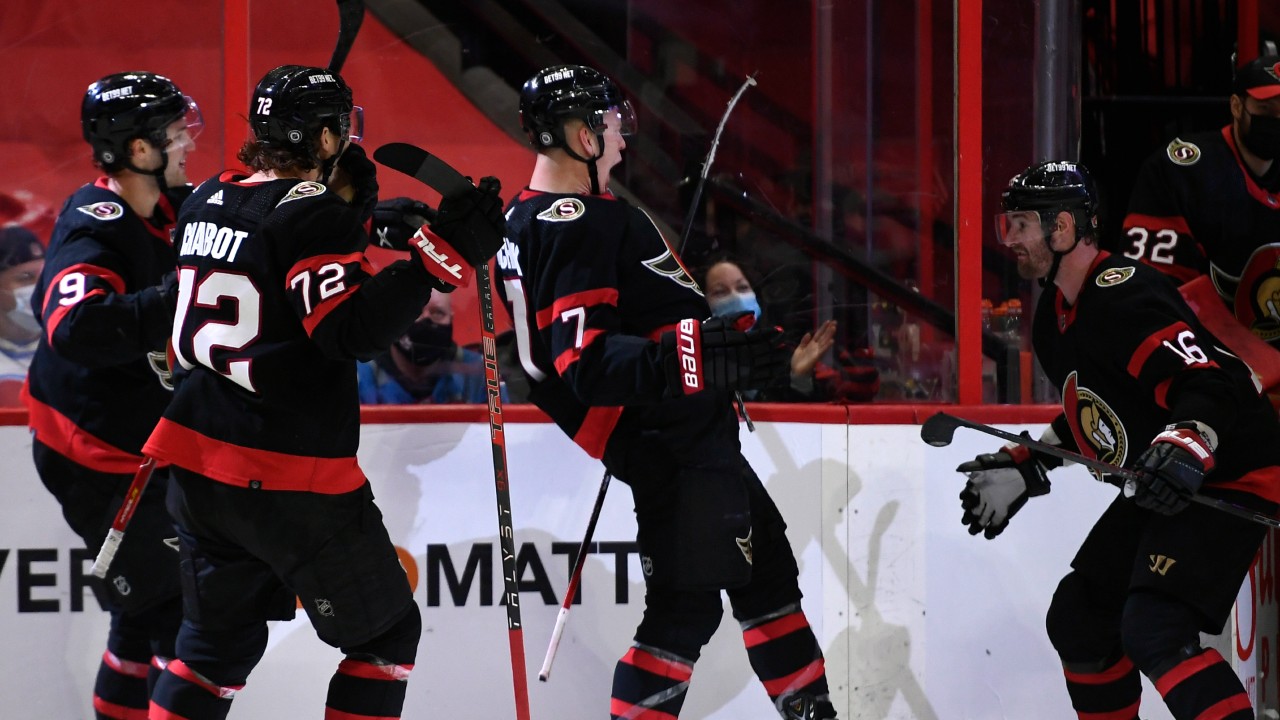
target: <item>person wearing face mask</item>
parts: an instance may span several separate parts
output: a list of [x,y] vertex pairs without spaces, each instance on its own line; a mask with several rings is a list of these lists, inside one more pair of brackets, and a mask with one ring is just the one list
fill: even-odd
[[31,302],[32,290],[43,266],[45,251],[35,234],[22,226],[0,227],[0,408],[21,406],[19,392],[23,384],[40,335],[40,326],[32,311]]
[[418,319],[384,354],[359,366],[359,390],[361,404],[413,404],[484,403],[487,399],[483,360],[480,354],[457,345],[453,338],[453,316],[450,295],[436,292],[429,300]]
[[[790,385],[743,392],[745,398],[756,401],[791,402],[864,402],[873,399],[879,390],[879,372],[874,366],[858,358],[859,352],[838,352],[836,367],[826,365],[819,360],[833,345],[837,325],[834,320],[826,320],[814,331],[804,333],[793,350],[790,363]],[[762,316],[761,307],[752,285],[737,262],[729,257],[723,257],[712,261],[705,271],[702,284],[712,314],[721,317],[729,317],[749,311],[759,324]]]
[[1280,139],[1280,55],[1264,55],[1237,69],[1229,104],[1232,121],[1219,130],[1176,138],[1144,162],[1131,194],[1119,249],[1126,257],[1151,265],[1182,285],[1207,274],[1217,294],[1246,328],[1274,346],[1280,346],[1280,304],[1275,301],[1275,269],[1280,261]]
[[[22,292],[32,306],[23,312],[16,305],[6,318],[31,330],[29,320],[38,319],[41,327],[22,395],[32,433],[32,458],[42,483],[60,503],[65,520],[92,552],[99,548],[142,460],[142,446],[173,396],[164,351],[173,323],[177,290],[172,232],[179,207],[190,194],[186,166],[203,123],[197,106],[172,80],[148,71],[111,74],[89,85],[81,101],[81,128],[100,176],[76,190],[64,204],[56,221],[39,277]],[[164,505],[169,473],[158,468],[138,504],[131,527],[104,581],[96,588],[112,619],[91,700],[96,718],[143,717],[160,667],[175,655],[175,639],[182,613],[175,532]]]

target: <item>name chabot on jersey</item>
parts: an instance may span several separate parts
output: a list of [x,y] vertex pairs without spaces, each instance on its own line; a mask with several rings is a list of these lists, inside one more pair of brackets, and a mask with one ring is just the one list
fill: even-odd
[[191,256],[210,257],[220,260],[225,259],[229,262],[234,262],[240,246],[249,233],[245,231],[219,227],[212,223],[202,221],[187,224],[184,228],[182,240],[179,252],[179,256]]

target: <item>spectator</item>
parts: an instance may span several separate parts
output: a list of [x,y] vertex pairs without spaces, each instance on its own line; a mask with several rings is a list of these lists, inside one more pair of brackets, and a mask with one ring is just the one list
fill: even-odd
[[32,291],[44,264],[44,248],[34,234],[23,226],[0,227],[0,407],[21,407],[19,393],[38,342],[41,328],[33,313],[31,301]]
[[433,293],[418,319],[386,352],[373,360],[361,363],[358,369],[360,401],[364,404],[415,404],[484,403],[487,399],[483,359],[477,352],[459,346],[453,339],[453,314],[450,294]]
[[[744,395],[748,400],[803,402],[864,402],[874,398],[879,388],[879,374],[876,368],[864,360],[867,352],[842,350],[838,353],[839,365],[835,369],[818,361],[833,346],[837,324],[834,320],[826,320],[814,331],[804,333],[793,350],[790,363],[790,384],[782,387],[745,391]],[[737,260],[723,256],[711,262],[704,274],[702,285],[712,313],[717,316],[727,316],[746,311],[752,312],[758,323],[762,316],[762,310],[751,284]]]

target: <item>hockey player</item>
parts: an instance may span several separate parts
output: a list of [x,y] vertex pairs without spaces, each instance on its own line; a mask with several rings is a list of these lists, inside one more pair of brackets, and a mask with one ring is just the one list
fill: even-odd
[[[1000,242],[1015,254],[1021,277],[1040,279],[1046,288],[1033,320],[1033,348],[1048,377],[1062,389],[1064,410],[1041,439],[1138,472],[1139,481],[1128,483],[1092,528],[1055,593],[1047,617],[1048,634],[1061,659],[1072,704],[1080,718],[1137,719],[1141,691],[1139,671],[1151,680],[1175,718],[1252,719],[1251,703],[1234,671],[1216,650],[1200,647],[1199,632],[1220,633],[1267,527],[1189,500],[1199,492],[1272,515],[1280,501],[1280,423],[1252,380],[1250,369],[1204,329],[1169,280],[1144,264],[1098,249],[1095,185],[1084,167],[1070,161],[1037,164],[1013,178],[1003,195],[1003,214],[996,216]],[[999,535],[1028,498],[1049,493],[1048,471],[1062,462],[1016,444],[959,465],[970,478],[962,493],[963,519],[971,534]]]
[[508,207],[508,239],[498,260],[532,402],[546,412],[573,440],[632,488],[643,567],[647,588],[644,614],[631,647],[615,667],[610,717],[678,717],[696,660],[721,621],[723,589],[743,630],[750,662],[783,718],[833,718],[821,650],[801,610],[797,568],[780,513],[741,453],[731,392],[786,382],[790,355],[776,329],[745,329],[754,319],[747,313],[712,320],[705,298],[647,214],[609,193],[610,170],[619,163],[635,118],[615,83],[591,68],[568,65],[545,68],[523,85],[520,102],[521,122],[538,154],[531,181]]
[[257,85],[249,111],[253,135],[238,154],[252,175],[225,172],[204,182],[189,200],[176,229],[180,290],[173,335],[177,386],[173,401],[144,448],[148,454],[175,466],[169,505],[181,539],[185,618],[178,639],[178,658],[169,664],[154,694],[151,720],[223,718],[267,647],[267,620],[293,617],[296,597],[321,639],[346,654],[330,682],[326,703],[327,718],[399,718],[421,631],[421,616],[356,454],[360,432],[355,363],[383,352],[416,318],[431,292],[453,289],[431,274],[443,262],[473,264],[486,261],[500,247],[503,227],[498,183],[487,177],[474,194],[442,203],[433,226],[463,257],[430,256],[414,243],[411,258],[392,263],[374,276],[363,252],[369,240],[364,228],[377,200],[376,168],[357,143],[361,115],[343,78],[322,68],[287,65],[270,70]]
[[1280,254],[1280,168],[1275,161],[1280,155],[1280,56],[1270,55],[1257,58],[1238,70],[1229,102],[1232,122],[1219,130],[1177,138],[1146,160],[1135,183],[1124,222],[1123,255],[1144,262],[1184,283],[1205,274],[1239,320],[1265,341],[1280,345],[1280,308],[1274,301],[1275,270]]
[[[146,71],[112,74],[90,85],[82,101],[81,128],[103,176],[77,190],[66,202],[57,220],[41,275],[31,291],[31,304],[43,327],[23,393],[33,437],[33,458],[42,482],[61,504],[65,520],[94,553],[101,545],[142,458],[142,446],[172,396],[163,348],[171,329],[176,291],[171,233],[180,199],[189,193],[185,164],[202,124],[196,105],[169,79]],[[109,635],[95,683],[93,703],[97,718],[137,718],[146,712],[150,687],[173,652],[181,611],[175,532],[164,506],[167,470],[158,469],[139,503],[127,540],[121,546],[99,595],[111,618]]]

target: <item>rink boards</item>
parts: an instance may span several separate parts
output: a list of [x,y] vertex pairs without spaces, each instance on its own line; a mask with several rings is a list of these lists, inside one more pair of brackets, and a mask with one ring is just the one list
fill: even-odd
[[[1042,619],[1050,597],[1086,530],[1116,492],[1076,467],[1054,472],[1052,494],[1031,501],[997,540],[969,536],[960,522],[958,463],[999,446],[996,439],[962,429],[946,449],[925,446],[912,424],[848,424],[825,410],[812,416],[820,422],[796,422],[796,412],[763,413],[754,434],[743,432],[744,450],[789,522],[789,537],[800,561],[804,608],[824,648],[834,701],[843,718],[1074,718]],[[424,631],[403,717],[514,718],[490,448],[487,422],[364,424],[360,457],[424,613]],[[643,588],[628,487],[616,481],[609,491],[582,582],[582,604],[574,606],[549,683],[535,678],[603,470],[546,422],[509,422],[506,427],[532,718],[597,719],[607,711],[612,666],[628,645],[642,608]],[[30,439],[23,426],[0,426],[0,452],[7,460],[7,500],[0,509],[0,633],[6,649],[0,701],[30,717],[90,718],[89,697],[108,622],[84,581],[89,564],[30,465]],[[304,618],[273,624],[269,650],[236,702],[231,717],[321,717],[326,683],[341,655],[318,641]],[[772,718],[764,692],[750,672],[739,632],[726,606],[725,620],[698,664],[682,718]],[[1269,539],[1261,564],[1243,590],[1237,618],[1217,644],[1235,662],[1264,708],[1276,705],[1276,658],[1274,545]],[[1149,720],[1169,717],[1148,685],[1141,715]],[[1002,430],[1040,432],[1042,425],[1001,425]]]

